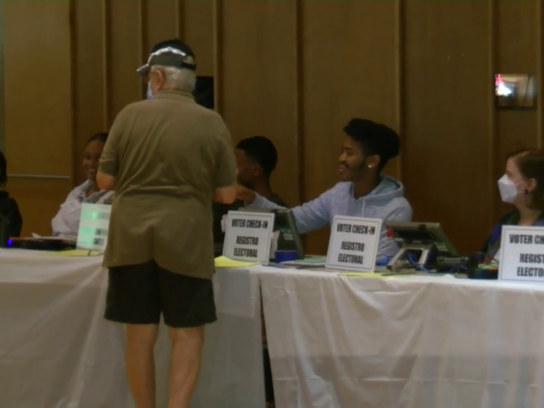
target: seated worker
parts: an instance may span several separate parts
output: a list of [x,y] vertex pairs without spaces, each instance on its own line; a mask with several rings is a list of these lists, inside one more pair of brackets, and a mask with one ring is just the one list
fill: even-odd
[[17,204],[15,200],[9,196],[8,192],[4,190],[7,182],[7,162],[4,155],[0,150],[0,229],[1,227],[0,236],[4,236],[6,239],[12,237],[20,237],[22,226],[22,218]]
[[499,262],[502,230],[502,225],[537,226],[544,226],[544,151],[538,150],[529,150],[525,149],[514,152],[507,157],[505,174],[497,181],[502,201],[514,205],[515,209],[506,214],[494,227],[490,235],[480,253],[480,262],[488,264],[498,260]]
[[[270,177],[277,164],[277,152],[275,146],[268,138],[261,136],[254,136],[240,141],[236,146],[235,154],[237,165],[238,182],[245,187],[254,191],[268,200],[281,206],[286,206],[283,200],[276,194],[273,191],[270,184]],[[230,204],[213,203],[213,224],[214,244],[221,246],[224,240],[224,233],[222,230],[221,219],[231,210],[237,210],[245,205],[243,201],[238,200]]]
[[81,203],[111,204],[111,200],[114,193],[113,191],[101,190],[97,187],[96,176],[101,155],[109,133],[97,133],[88,140],[85,150],[82,164],[87,180],[82,184],[71,191],[55,216],[52,220],[52,227],[53,235],[76,236],[78,235],[79,224],[81,211]]
[[[381,172],[389,160],[399,155],[400,148],[399,137],[395,131],[384,125],[365,119],[355,119],[351,120],[343,129],[346,135],[342,145],[338,171],[341,182],[312,201],[291,209],[300,233],[304,233],[321,228],[333,221],[334,216],[339,215],[383,219],[381,220],[411,221],[412,211],[410,205],[403,195],[404,191],[403,185],[394,178],[382,175]],[[281,208],[254,191],[239,185],[237,198],[255,207],[268,208]],[[378,257],[392,257],[398,252],[398,246],[394,240],[386,237],[385,228],[382,229],[378,252]]]

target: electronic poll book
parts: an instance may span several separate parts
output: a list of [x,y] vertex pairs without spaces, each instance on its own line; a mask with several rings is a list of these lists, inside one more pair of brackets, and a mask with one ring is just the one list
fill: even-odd
[[439,223],[403,222],[386,221],[385,226],[389,237],[395,239],[400,247],[398,253],[391,259],[387,265],[388,269],[400,268],[410,266],[430,268],[434,269],[438,271],[450,270],[460,266],[466,267],[469,269],[475,267],[474,262],[470,257],[460,257],[457,251],[450,241],[447,237]]

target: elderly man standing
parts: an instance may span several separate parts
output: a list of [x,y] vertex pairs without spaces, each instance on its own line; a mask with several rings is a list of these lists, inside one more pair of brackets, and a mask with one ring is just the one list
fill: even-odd
[[188,46],[177,40],[170,40],[154,48],[146,64],[137,71],[147,78],[152,98],[128,105],[116,117],[101,157],[97,181],[100,188],[117,190],[112,207],[108,242],[103,264],[109,268],[109,284],[105,316],[108,320],[127,324],[126,369],[129,383],[138,408],[155,408],[155,378],[153,352],[161,315],[168,327],[172,346],[169,388],[169,408],[183,408],[188,406],[198,376],[205,325],[216,321],[212,281],[214,270],[211,203],[213,199],[225,203],[234,202],[236,180],[235,161],[229,133],[220,115],[196,104],[191,94],[196,80],[194,55]]

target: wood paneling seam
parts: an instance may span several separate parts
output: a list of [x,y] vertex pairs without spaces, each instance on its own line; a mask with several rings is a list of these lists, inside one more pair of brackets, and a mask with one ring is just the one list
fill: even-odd
[[[139,7],[138,11],[139,15],[139,35],[140,55],[142,65],[149,58],[148,51],[149,47],[147,43],[147,13],[148,7],[147,0],[139,0]],[[141,86],[142,92],[141,97],[145,99],[147,92],[147,88]]]
[[185,21],[186,15],[185,0],[177,0],[176,27],[177,37],[181,39],[185,42],[186,41],[185,34],[186,36],[185,29]]
[[304,72],[304,29],[303,0],[296,0],[295,7],[295,17],[296,57],[296,68],[295,117],[297,134],[295,135],[298,152],[298,199],[300,203],[306,201],[305,192],[305,141],[304,110],[304,82],[303,78]]
[[111,96],[110,94],[111,78],[109,73],[111,69],[110,64],[110,47],[111,37],[110,33],[111,17],[110,0],[102,0],[103,10],[104,31],[103,34],[103,58],[104,62],[103,71],[104,80],[103,89],[104,105],[103,103],[104,115],[104,121],[103,128],[109,129],[111,125]]
[[212,38],[213,44],[213,74],[215,87],[214,98],[214,102],[215,110],[221,114],[223,113],[222,106],[222,54],[221,50],[222,36],[222,24],[223,20],[222,15],[223,9],[221,0],[213,0],[212,7],[212,18],[213,34]]
[[395,37],[396,47],[395,59],[396,81],[396,120],[397,130],[401,139],[401,151],[397,163],[397,177],[402,180],[405,185],[406,173],[404,169],[406,150],[407,145],[404,124],[404,99],[405,77],[404,70],[405,46],[404,39],[405,35],[404,22],[404,0],[396,0],[395,17],[396,33]]
[[77,169],[78,145],[77,141],[78,129],[77,125],[78,115],[78,89],[77,85],[78,73],[78,64],[77,63],[79,51],[77,45],[78,31],[76,15],[77,15],[77,4],[76,0],[69,0],[69,16],[70,38],[70,76],[71,98],[71,135],[70,139],[71,147],[71,184],[75,187],[77,180]]
[[[489,85],[487,86],[489,103],[488,112],[488,149],[489,155],[488,155],[490,179],[494,180],[497,167],[497,161],[498,151],[497,140],[498,136],[496,122],[495,86],[494,81],[497,64],[496,58],[497,42],[496,26],[497,22],[497,0],[489,0],[488,5],[488,61]],[[489,199],[492,205],[492,211],[489,212],[490,216],[490,227],[498,217],[498,207],[495,199],[496,183],[489,183]]]
[[544,132],[543,126],[544,102],[544,60],[543,62],[544,54],[542,48],[544,46],[543,37],[544,33],[543,28],[543,16],[544,8],[542,4],[543,0],[537,0],[536,26],[537,34],[537,48],[536,52],[537,58],[537,74],[536,78],[537,98],[537,146],[540,150],[543,144]]

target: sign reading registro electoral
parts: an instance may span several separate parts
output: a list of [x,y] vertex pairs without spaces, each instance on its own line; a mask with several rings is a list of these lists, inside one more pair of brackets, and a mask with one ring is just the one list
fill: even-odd
[[225,237],[223,249],[223,256],[231,259],[243,261],[269,263],[270,249],[275,217],[273,213],[248,212],[236,211],[229,211],[227,216]]
[[544,283],[544,227],[520,226],[503,226],[500,252],[499,275],[499,280],[523,282],[537,282]]
[[339,216],[335,216],[332,224],[326,263],[326,268],[356,271],[374,271],[378,246],[380,238],[382,223],[382,219],[372,219],[356,217]]

